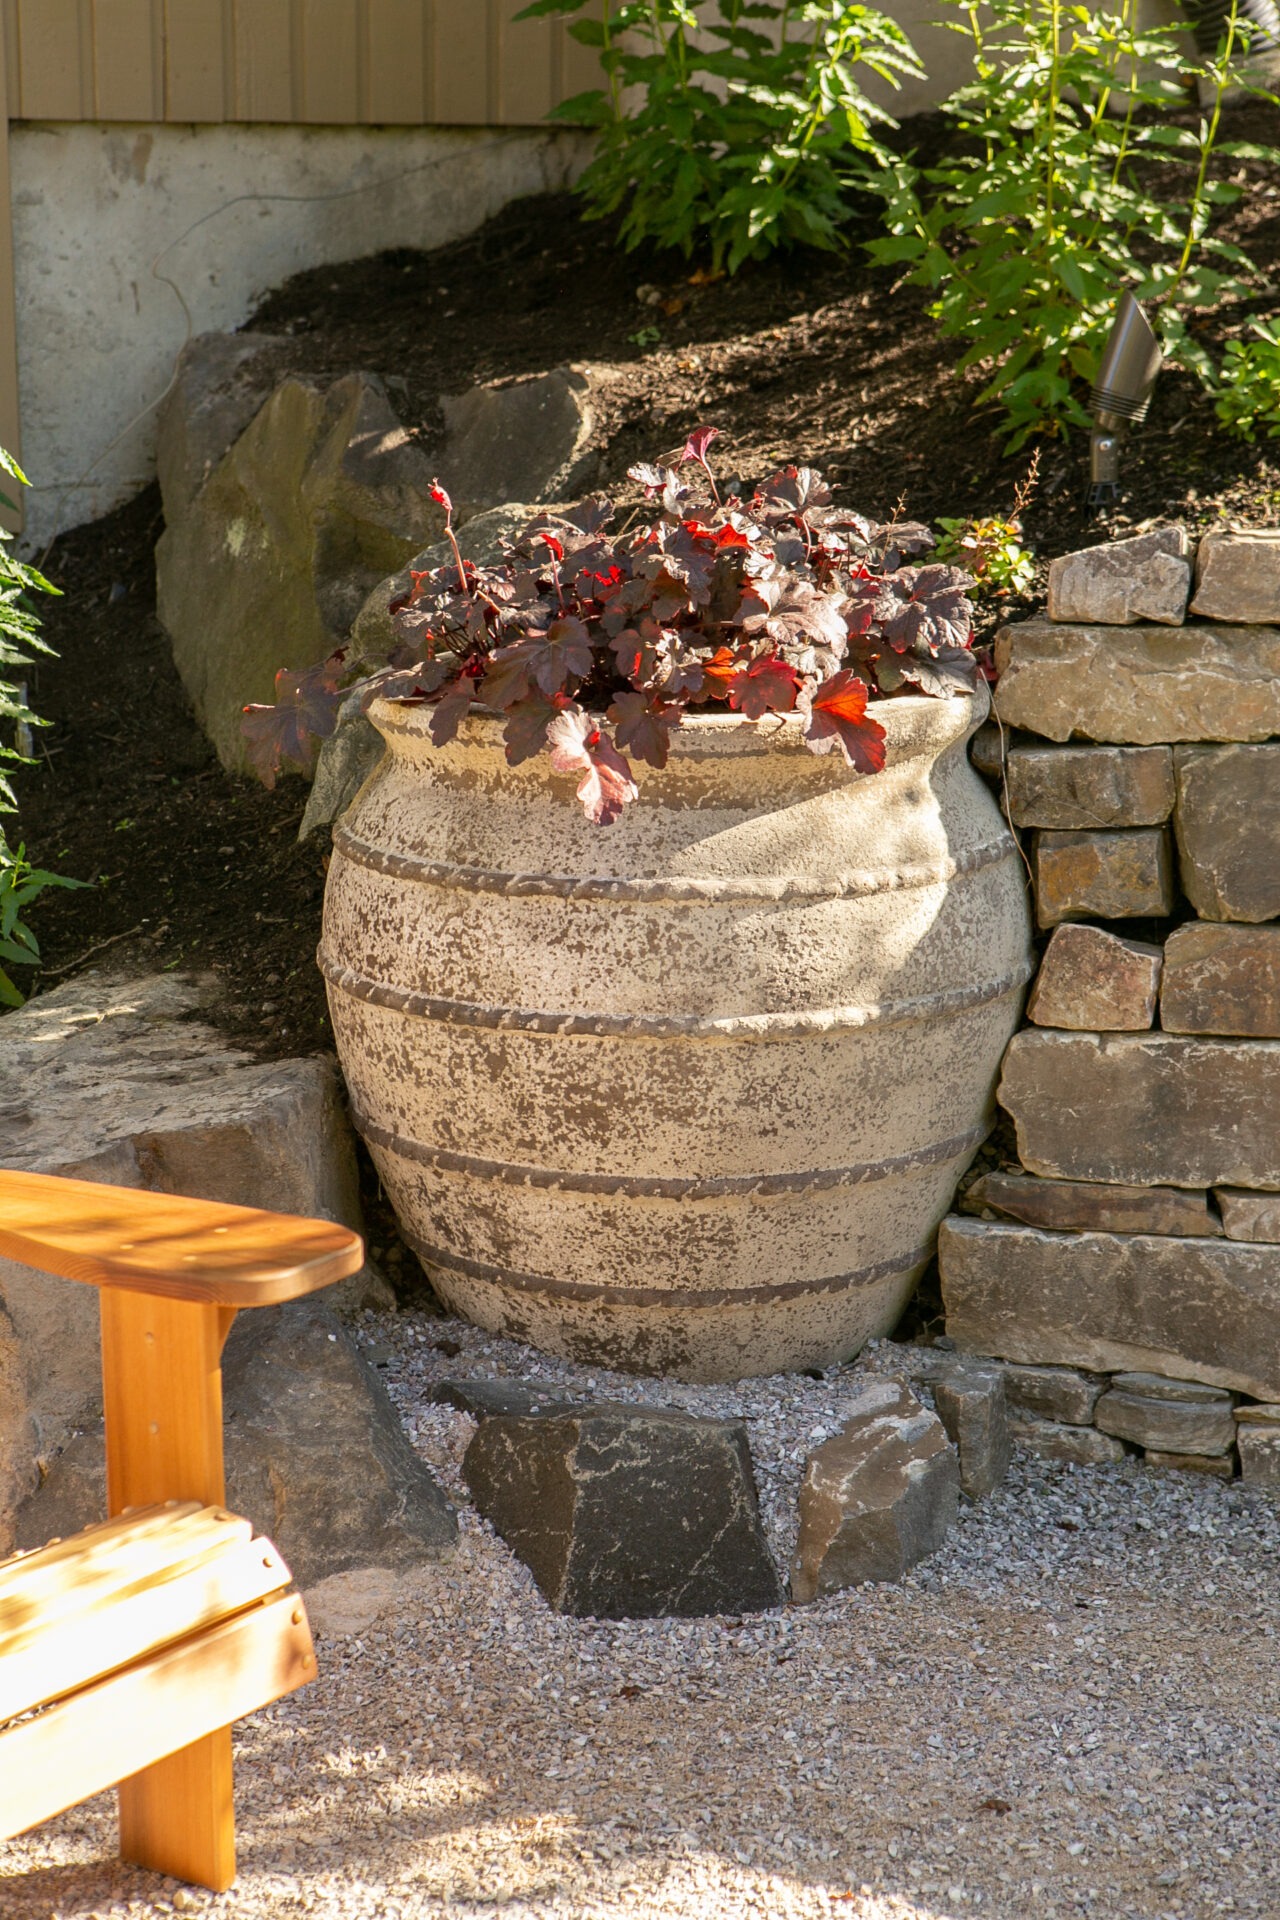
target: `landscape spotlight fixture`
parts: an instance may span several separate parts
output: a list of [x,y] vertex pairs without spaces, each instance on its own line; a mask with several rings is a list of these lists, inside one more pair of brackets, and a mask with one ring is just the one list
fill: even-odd
[[1091,436],[1089,506],[1095,509],[1116,499],[1118,491],[1118,458],[1120,434],[1126,425],[1144,420],[1156,377],[1162,365],[1161,351],[1149,321],[1131,292],[1123,292],[1090,396],[1090,407],[1095,423]]

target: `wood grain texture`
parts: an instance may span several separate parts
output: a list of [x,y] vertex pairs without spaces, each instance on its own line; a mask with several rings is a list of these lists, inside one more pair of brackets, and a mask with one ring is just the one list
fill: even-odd
[[108,1289],[126,1288],[156,1296],[239,1308],[273,1304],[307,1295],[358,1270],[364,1259],[360,1235],[333,1223],[45,1175],[0,1171],[0,1254],[38,1269]]
[[[303,1604],[293,1595],[266,1602],[231,1621],[198,1634],[0,1734],[0,1838],[10,1838],[110,1785],[113,1780],[142,1766],[153,1752],[192,1743],[193,1733],[218,1741],[227,1748],[224,1816],[229,1830],[231,1812],[228,1723],[264,1706],[315,1677],[315,1660]],[[176,1876],[223,1891],[234,1876],[234,1850],[210,1848],[207,1822],[175,1834],[171,1806],[166,1834],[122,1818],[122,1852]]]

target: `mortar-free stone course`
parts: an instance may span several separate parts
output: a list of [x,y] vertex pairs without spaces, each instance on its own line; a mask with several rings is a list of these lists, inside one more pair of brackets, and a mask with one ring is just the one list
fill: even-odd
[[1062,555],[1050,563],[1048,582],[1048,616],[1053,621],[1078,621],[1125,625],[1145,620],[1180,626],[1184,620],[1192,573],[1187,532],[1182,526],[1170,526]]
[[1197,921],[1178,927],[1166,940],[1160,998],[1160,1025],[1169,1032],[1280,1039],[1280,925],[1246,926]]
[[1163,828],[1120,831],[1036,832],[1033,848],[1037,924],[1047,929],[1065,920],[1089,917],[1110,920],[1157,917],[1171,913],[1175,896],[1169,836]]
[[1175,799],[1172,753],[1170,747],[1049,746],[1016,745],[1007,756],[1007,775],[1011,818],[1018,826],[1065,830],[1122,828],[1160,825],[1170,817]]
[[1183,888],[1200,918],[1208,920],[1258,923],[1280,917],[1280,741],[1257,745],[1179,747],[1174,756],[1177,791],[1175,822]]
[[1056,927],[1041,962],[1026,1009],[1026,1019],[1038,1026],[1075,1030],[1140,1031],[1151,1028],[1156,1010],[1163,957],[1160,946],[1130,940],[1088,923],[1066,923]]

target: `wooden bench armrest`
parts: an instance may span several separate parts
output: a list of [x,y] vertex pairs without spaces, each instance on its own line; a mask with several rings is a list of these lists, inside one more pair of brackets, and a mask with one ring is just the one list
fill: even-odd
[[364,1262],[361,1236],[339,1224],[176,1196],[32,1173],[0,1171],[0,1254],[36,1269],[103,1288],[115,1288],[237,1310],[280,1303],[308,1295],[356,1272]]

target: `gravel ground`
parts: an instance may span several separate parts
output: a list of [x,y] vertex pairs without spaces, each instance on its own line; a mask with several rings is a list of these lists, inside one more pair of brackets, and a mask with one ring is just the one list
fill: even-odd
[[[1112,1920],[1280,1915],[1280,1691],[1276,1675],[1280,1514],[1240,1488],[1141,1467],[1069,1468],[1018,1457],[1005,1488],[963,1516],[945,1548],[898,1587],[862,1588],[806,1608],[696,1622],[577,1623],[551,1614],[525,1571],[465,1505],[457,1557],[407,1577],[342,1576],[314,1596],[322,1678],[310,1689],[241,1725],[237,1736],[241,1879],[218,1900],[115,1865],[107,1795],[0,1851],[0,1920],[93,1920],[197,1909],[263,1920],[292,1915],[509,1920],[848,1915],[854,1920],[948,1920],[977,1911],[1004,1920],[1086,1915]],[[699,1389],[576,1370],[459,1324],[406,1313],[362,1328],[419,1449],[460,1502],[459,1462],[473,1426],[464,1415],[423,1403],[425,1385],[442,1376],[514,1373],[617,1399],[654,1401],[747,1418],[771,1541],[787,1552],[795,1490],[806,1448],[836,1427],[847,1374]],[[888,1369],[893,1351],[880,1348],[863,1364]]]

